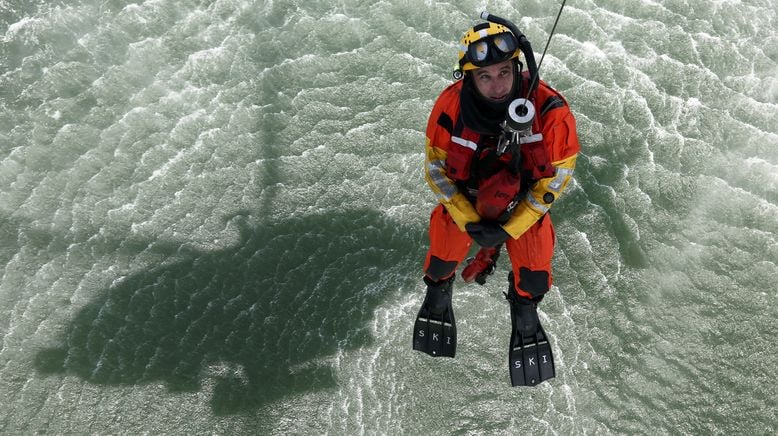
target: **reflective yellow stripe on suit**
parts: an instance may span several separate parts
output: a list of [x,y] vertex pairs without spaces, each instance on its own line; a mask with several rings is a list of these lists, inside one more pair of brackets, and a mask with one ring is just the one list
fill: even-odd
[[530,188],[526,196],[516,208],[507,223],[502,226],[513,238],[517,238],[538,221],[548,211],[552,204],[566,188],[573,174],[577,158],[577,154],[560,161],[552,162],[556,173],[550,177],[540,179]]
[[437,147],[432,146],[428,137],[425,146],[426,151],[425,166],[425,179],[440,203],[444,205],[454,221],[461,230],[465,232],[465,225],[472,222],[476,222],[480,221],[480,217],[472,204],[457,188],[455,182],[446,175],[446,168],[445,164],[447,153],[443,150]]

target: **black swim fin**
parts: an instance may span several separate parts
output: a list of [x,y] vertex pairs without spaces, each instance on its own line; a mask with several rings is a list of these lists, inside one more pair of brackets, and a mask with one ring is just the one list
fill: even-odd
[[454,276],[442,282],[436,283],[425,277],[424,281],[428,284],[427,293],[419,311],[414,325],[413,338],[413,349],[426,353],[434,357],[454,357],[456,349],[456,328],[451,299]]
[[512,386],[534,386],[555,376],[555,370],[551,345],[537,316],[537,305],[528,301],[523,302],[512,288],[506,296],[510,304],[512,327],[509,352],[509,369]]

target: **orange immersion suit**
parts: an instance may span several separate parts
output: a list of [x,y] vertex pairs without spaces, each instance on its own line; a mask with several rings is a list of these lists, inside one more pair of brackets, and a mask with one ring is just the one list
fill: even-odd
[[[537,301],[550,289],[552,283],[551,264],[555,242],[555,232],[547,210],[567,186],[572,176],[580,146],[577,138],[575,120],[564,98],[541,80],[529,99],[534,103],[536,114],[532,129],[533,137],[521,145],[521,190],[507,211],[498,221],[510,236],[505,243],[512,266],[512,284],[519,296]],[[481,151],[496,144],[496,138],[479,134],[465,126],[460,115],[460,97],[463,81],[459,80],[446,88],[437,99],[428,121],[426,132],[425,178],[440,203],[431,213],[429,231],[430,245],[425,261],[424,270],[427,277],[435,282],[450,278],[468,253],[473,242],[464,226],[487,218],[480,215],[476,206],[479,195],[472,181],[479,176],[471,170]]]

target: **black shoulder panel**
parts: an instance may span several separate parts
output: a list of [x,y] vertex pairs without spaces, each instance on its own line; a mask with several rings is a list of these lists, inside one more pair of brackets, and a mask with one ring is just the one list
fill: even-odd
[[445,129],[450,135],[452,132],[454,127],[453,122],[449,115],[442,111],[437,121],[438,125],[439,125]]
[[560,96],[554,95],[546,99],[540,111],[540,115],[543,116],[549,111],[553,109],[565,106],[565,102]]

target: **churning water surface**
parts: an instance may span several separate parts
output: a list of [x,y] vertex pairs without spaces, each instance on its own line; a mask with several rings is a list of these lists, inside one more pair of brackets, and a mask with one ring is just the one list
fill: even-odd
[[541,319],[553,342],[558,377],[535,388],[510,388],[507,367],[509,328],[505,262],[485,286],[457,282],[454,293],[460,340],[456,359],[433,359],[411,350],[411,324],[425,291],[421,279],[428,214],[436,201],[422,178],[424,126],[435,97],[450,81],[458,40],[483,9],[513,19],[541,52],[560,4],[544,1],[436,1],[84,0],[0,0],[0,365],[0,433],[106,434],[171,433],[436,434],[507,433],[528,434],[768,434],[778,432],[778,265],[778,4],[773,0],[570,0],[565,8],[541,70],[542,77],[566,96],[577,118],[582,149],[572,186],[552,210],[558,236],[554,287],[541,306]]

